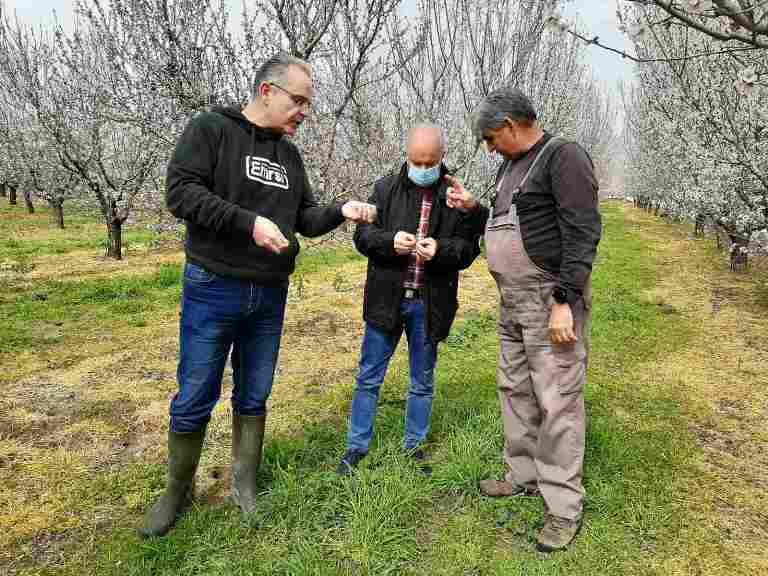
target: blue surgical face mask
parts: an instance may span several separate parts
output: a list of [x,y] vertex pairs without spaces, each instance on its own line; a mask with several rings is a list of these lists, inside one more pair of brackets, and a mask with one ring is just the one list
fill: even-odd
[[409,161],[408,166],[408,178],[415,184],[422,187],[429,187],[437,181],[440,175],[440,163],[428,168],[421,168],[413,166]]

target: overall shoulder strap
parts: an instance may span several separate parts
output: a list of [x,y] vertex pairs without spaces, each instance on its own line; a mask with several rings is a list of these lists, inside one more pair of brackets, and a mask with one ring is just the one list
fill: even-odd
[[555,136],[550,138],[538,153],[518,186],[518,189],[522,190],[529,177],[541,159],[545,156],[545,152],[549,149],[551,149],[552,145],[558,142],[564,143],[564,141],[561,137]]

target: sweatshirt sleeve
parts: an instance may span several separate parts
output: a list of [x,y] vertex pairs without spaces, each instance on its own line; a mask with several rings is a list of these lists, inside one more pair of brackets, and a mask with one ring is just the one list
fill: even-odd
[[166,180],[166,204],[170,212],[176,217],[217,232],[230,233],[238,233],[250,237],[257,214],[228,201],[214,193],[214,177],[221,131],[211,123],[210,114],[201,114],[190,121],[178,141],[167,169]]
[[326,205],[319,205],[312,191],[303,161],[299,153],[295,151],[297,159],[297,166],[301,173],[303,189],[297,216],[296,231],[306,237],[316,237],[328,233],[343,223],[345,219],[342,213],[342,203],[338,202]]
[[586,152],[577,143],[569,143],[562,146],[553,156],[551,175],[553,192],[557,208],[557,220],[561,235],[562,253],[560,271],[561,284],[567,291],[569,303],[574,304],[582,295],[585,282],[591,272],[601,234],[601,217],[598,207],[598,186],[591,160]]

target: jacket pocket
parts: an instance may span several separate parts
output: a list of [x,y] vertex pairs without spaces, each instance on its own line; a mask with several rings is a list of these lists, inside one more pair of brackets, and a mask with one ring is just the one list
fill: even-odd
[[455,318],[459,305],[457,297],[458,278],[449,279],[431,280],[429,288],[430,294],[429,303],[430,331],[431,335],[435,341],[443,341],[448,335]]

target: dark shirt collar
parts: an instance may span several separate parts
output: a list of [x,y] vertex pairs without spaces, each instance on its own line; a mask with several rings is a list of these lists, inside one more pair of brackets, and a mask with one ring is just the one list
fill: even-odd
[[538,153],[541,149],[552,137],[550,133],[545,130],[540,139],[532,146],[527,150],[521,153],[521,154],[510,159],[514,163],[515,163],[528,157],[529,155]]

